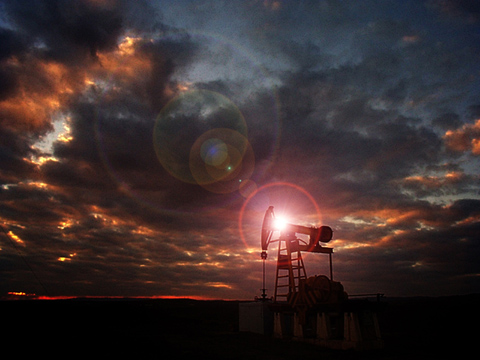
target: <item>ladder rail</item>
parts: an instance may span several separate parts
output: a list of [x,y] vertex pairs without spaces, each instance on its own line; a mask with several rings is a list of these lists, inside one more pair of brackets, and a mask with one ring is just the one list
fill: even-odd
[[[304,264],[300,249],[299,248],[299,240],[295,237],[285,237],[281,236],[278,240],[279,244],[278,246],[276,276],[275,285],[274,301],[276,302],[278,297],[284,297],[288,299],[291,294],[298,293],[300,282],[300,280],[307,278]],[[283,293],[281,295],[277,290],[288,287],[288,294]],[[284,279],[288,279],[288,283],[285,283]],[[283,272],[287,271],[287,275]]]

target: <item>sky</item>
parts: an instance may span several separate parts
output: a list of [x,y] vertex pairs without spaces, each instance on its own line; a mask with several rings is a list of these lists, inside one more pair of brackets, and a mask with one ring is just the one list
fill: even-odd
[[[378,1],[254,1],[0,0],[0,297],[12,292],[50,296],[165,296],[213,299],[252,299],[262,293],[262,268],[260,236],[264,212],[271,206],[291,223],[307,226],[329,225],[333,230],[333,240],[324,246],[333,247],[333,274],[349,294],[382,292],[388,296],[439,296],[480,292],[480,3],[474,0]],[[328,259],[324,254],[303,253],[307,275],[328,274]],[[276,249],[271,245],[266,262],[267,295],[273,295]]]

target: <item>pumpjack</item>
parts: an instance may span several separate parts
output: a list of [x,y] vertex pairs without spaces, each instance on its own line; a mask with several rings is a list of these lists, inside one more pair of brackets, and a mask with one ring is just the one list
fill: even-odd
[[[370,349],[383,347],[377,316],[378,304],[369,302],[350,299],[342,284],[333,280],[333,271],[332,260],[333,248],[323,246],[333,238],[333,231],[329,226],[311,227],[292,224],[279,224],[275,216],[274,207],[270,205],[264,216],[261,233],[261,258],[263,262],[263,285],[261,301],[267,303],[268,309],[273,315],[273,336],[308,341],[330,348],[347,349]],[[301,252],[317,253],[328,255],[330,276],[322,275],[307,276]],[[278,243],[277,252],[275,284],[274,296],[272,300],[267,299],[265,285],[265,263],[269,246],[274,243]],[[297,234],[308,235],[308,241],[298,238]],[[278,239],[273,238],[273,233],[279,233]]]
[[[333,231],[329,226],[322,226],[318,228],[277,222],[275,216],[273,206],[269,206],[265,214],[261,231],[262,260],[266,260],[268,247],[271,243],[278,242],[277,263],[274,298],[274,302],[279,302],[281,298],[293,307],[321,302],[325,303],[342,301],[347,296],[341,283],[333,281],[332,259],[333,249],[319,244],[328,242],[332,239]],[[330,279],[324,275],[307,277],[301,252],[309,252],[329,254]],[[308,243],[296,237],[296,234],[309,235]],[[272,240],[272,236],[275,231],[280,231],[279,239]]]

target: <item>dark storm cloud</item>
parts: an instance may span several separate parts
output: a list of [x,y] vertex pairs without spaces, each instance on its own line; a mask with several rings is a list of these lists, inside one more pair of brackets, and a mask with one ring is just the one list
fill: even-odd
[[4,61],[14,54],[18,54],[23,52],[25,45],[22,37],[17,34],[13,31],[6,29],[0,28],[0,42],[2,45],[0,52],[0,100],[6,99],[9,95],[17,90],[18,75],[13,66],[8,66]]
[[99,51],[110,52],[117,48],[119,37],[133,26],[135,31],[156,28],[155,12],[144,2],[127,2],[117,1],[109,2],[79,1],[66,2],[53,0],[36,2],[22,1],[5,1],[3,6],[7,28],[1,29],[2,51],[0,55],[0,81],[2,82],[1,97],[5,102],[0,108],[4,123],[12,129],[31,132],[36,129],[38,136],[52,130],[50,118],[52,112],[65,105],[72,92],[76,93],[83,84],[84,66],[90,67],[99,62],[97,56]]
[[143,1],[130,2],[126,1],[110,1],[102,2],[77,0],[69,2],[50,0],[48,1],[5,1],[5,9],[8,19],[18,29],[19,33],[27,35],[32,45],[38,45],[46,48],[44,54],[49,58],[59,61],[79,62],[89,56],[96,56],[98,51],[108,51],[116,48],[118,37],[132,25],[139,31],[138,25],[151,28],[156,25],[151,22],[156,19],[155,12]]
[[419,124],[419,119],[405,117],[395,110],[376,109],[372,104],[370,97],[356,91],[340,90],[334,77],[329,79],[322,75],[309,72],[307,75],[297,74],[288,80],[279,92],[283,107],[284,129],[282,152],[291,157],[304,157],[306,163],[316,163],[322,171],[315,176],[330,178],[338,178],[343,180],[362,181],[361,173],[366,175],[365,181],[370,181],[378,189],[380,184],[406,176],[416,167],[438,161],[442,150],[442,139],[429,128]]
[[480,6],[477,1],[471,0],[434,0],[430,1],[430,5],[436,8],[440,11],[446,15],[453,17],[459,17],[468,21],[469,22],[478,22],[480,19]]
[[[362,226],[363,230],[354,229],[352,234],[366,246],[358,245],[354,251],[348,249],[349,242],[338,244],[336,276],[348,278],[348,270],[355,267],[359,271],[349,285],[352,290],[369,289],[374,292],[380,282],[388,292],[422,292],[421,287],[426,285],[424,280],[449,283],[452,291],[457,291],[467,283],[472,286],[479,269],[477,264],[471,260],[479,255],[479,249],[476,239],[478,211],[473,209],[478,206],[478,200],[460,200],[449,206],[411,204],[410,208],[404,208],[395,222],[389,222],[390,227]],[[444,289],[439,286],[429,290],[432,295],[440,295]],[[397,274],[399,283],[388,284],[388,280],[393,274]],[[344,228],[345,235],[349,237],[347,228]],[[392,227],[397,231],[391,232]]]
[[3,129],[0,132],[1,145],[0,146],[1,151],[0,154],[2,166],[2,174],[0,175],[3,183],[9,183],[19,176],[23,176],[26,174],[34,174],[34,167],[24,161],[23,157],[32,153],[32,150],[28,146],[29,139],[28,136],[20,136],[15,132],[11,131],[8,129]]
[[7,58],[13,54],[17,54],[22,52],[25,47],[24,41],[21,36],[14,31],[8,29],[0,28],[0,40],[2,44],[0,55],[0,62]]
[[[140,47],[138,57],[146,56],[150,64],[147,71],[136,76],[112,97],[104,99],[101,92],[106,90],[94,85],[85,96],[80,98],[69,108],[71,115],[71,134],[73,139],[67,143],[56,143],[54,155],[63,160],[59,162],[51,162],[44,167],[47,178],[54,183],[64,178],[66,182],[62,185],[74,185],[79,188],[90,187],[111,191],[111,195],[121,197],[126,196],[119,189],[123,188],[146,193],[144,196],[155,202],[157,198],[167,202],[169,196],[177,206],[185,197],[185,201],[191,201],[199,191],[189,197],[184,192],[189,188],[180,184],[173,193],[165,193],[166,189],[171,189],[173,179],[161,168],[153,148],[153,128],[157,113],[155,109],[166,102],[169,96],[165,94],[167,87],[171,84],[169,76],[161,67],[166,62],[174,62],[176,58],[161,57],[160,52],[151,56],[156,50],[150,47],[145,51]],[[113,84],[124,81],[121,77],[112,79]],[[100,107],[97,105],[99,100],[104,104]],[[158,46],[165,48],[165,43]],[[173,67],[167,71],[172,71]]]
[[[118,50],[119,37],[127,31],[141,32],[159,19],[145,3],[116,2],[113,6],[84,1],[64,2],[48,1],[44,2],[9,2],[5,5],[8,19],[15,30],[2,30],[2,65],[2,98],[13,104],[19,102],[18,91],[46,102],[58,101],[59,111],[68,113],[71,141],[56,141],[53,154],[55,158],[39,165],[26,159],[42,156],[39,150],[31,147],[37,136],[19,131],[39,129],[40,134],[52,127],[50,118],[40,118],[38,114],[21,113],[22,107],[12,107],[5,103],[2,122],[11,126],[2,128],[2,181],[3,221],[12,226],[26,216],[29,228],[13,228],[15,234],[30,249],[41,249],[43,262],[34,260],[34,264],[55,275],[65,263],[56,264],[57,258],[66,258],[69,262],[75,255],[77,275],[66,270],[65,280],[71,275],[74,282],[91,282],[97,285],[100,280],[90,269],[106,274],[110,266],[117,266],[127,269],[132,259],[139,255],[131,245],[125,253],[118,245],[135,241],[135,225],[123,223],[129,216],[125,209],[135,212],[132,217],[138,223],[157,224],[179,221],[167,216],[158,219],[159,213],[138,204],[122,187],[147,192],[145,196],[155,204],[156,198],[162,200],[166,197],[155,190],[170,189],[161,179],[171,180],[159,165],[152,148],[152,131],[156,113],[172,95],[165,94],[171,83],[170,78],[176,67],[186,65],[192,56],[193,46],[189,46],[188,41],[140,41],[132,46],[134,64],[109,62],[109,55]],[[96,75],[105,86],[122,86],[113,97],[104,98],[105,89],[96,84],[84,91],[84,81],[96,80]],[[117,71],[115,67],[133,66],[145,64],[145,70],[128,75]],[[92,263],[97,258],[108,258],[111,265],[99,266]],[[131,278],[123,271],[111,275],[111,279]],[[72,89],[61,98],[55,96],[67,87]],[[40,227],[39,223],[50,226],[49,235]],[[15,121],[16,116],[23,118],[20,122]],[[178,199],[172,206],[179,206]],[[19,41],[28,37],[28,42]]]
[[[323,191],[334,195],[325,199],[331,212],[363,216],[381,216],[381,209],[403,219],[402,213],[411,214],[402,221],[394,221],[388,216],[388,227],[356,225],[351,234],[339,223],[339,236],[354,242],[358,239],[374,241],[391,236],[392,232],[400,231],[398,238],[410,238],[401,250],[404,262],[393,244],[375,249],[367,248],[361,252],[367,257],[354,263],[348,257],[358,250],[346,250],[346,258],[339,254],[341,266],[362,267],[365,260],[377,263],[364,269],[369,273],[357,278],[378,278],[378,274],[389,267],[393,273],[402,272],[402,266],[407,265],[406,279],[424,269],[420,265],[425,258],[439,266],[436,270],[429,269],[427,276],[444,276],[449,273],[448,251],[461,237],[454,236],[470,231],[460,226],[451,227],[451,223],[468,221],[469,215],[461,216],[456,220],[446,215],[438,218],[439,214],[450,214],[454,209],[437,207],[422,209],[422,203],[408,196],[402,189],[408,189],[420,197],[467,193],[478,186],[478,175],[464,173],[463,169],[456,167],[431,169],[432,164],[440,164],[447,159],[442,134],[427,126],[431,118],[440,129],[457,128],[462,123],[459,114],[441,111],[456,109],[445,103],[440,106],[436,100],[425,101],[433,91],[443,100],[450,99],[454,90],[448,88],[454,84],[468,83],[469,72],[476,68],[471,52],[464,58],[429,43],[425,32],[418,32],[406,22],[380,21],[367,23],[355,36],[350,55],[356,53],[355,61],[332,67],[336,59],[314,44],[285,43],[284,51],[300,69],[284,78],[278,94],[281,100],[284,137],[275,177],[301,184],[312,184],[312,177],[316,179],[319,199]],[[455,139],[465,139],[457,148],[460,152],[469,148],[475,127],[467,126],[452,135],[452,145]],[[425,250],[436,246],[435,239],[451,237],[440,245],[442,249],[430,254],[417,251],[417,241]],[[462,253],[476,252],[471,231],[468,247],[459,246]],[[423,223],[432,223],[435,229],[411,231]],[[433,175],[420,177],[408,176],[429,168]],[[387,266],[391,260],[387,254],[394,252],[399,266]],[[421,291],[419,284],[410,291]],[[461,202],[455,202],[452,208],[460,206]],[[470,106],[475,98],[469,95]],[[396,291],[409,292],[407,287]],[[423,108],[426,112],[413,110]]]

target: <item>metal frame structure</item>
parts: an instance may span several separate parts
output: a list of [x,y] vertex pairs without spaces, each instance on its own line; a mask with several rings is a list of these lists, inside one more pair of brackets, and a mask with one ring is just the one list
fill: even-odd
[[[278,242],[277,263],[275,283],[274,302],[278,302],[280,298],[284,298],[285,301],[292,302],[299,290],[301,280],[306,280],[307,276],[301,252],[305,251],[310,252],[329,254],[329,258],[330,280],[333,281],[332,248],[322,246],[319,242],[327,242],[331,240],[333,233],[330,227],[326,226],[316,227],[308,227],[300,225],[290,224],[285,224],[281,230],[276,227],[274,209],[271,205],[267,210],[264,217],[261,236],[262,251],[261,256],[263,260],[263,289],[262,298],[266,300],[265,277],[265,261],[267,258],[267,251],[270,244]],[[296,237],[296,233],[309,235],[309,244]],[[272,241],[272,236],[275,231],[279,231],[280,235],[278,239]],[[280,291],[285,289],[289,292]]]
[[[332,239],[333,232],[329,226],[312,227],[290,224],[278,225],[276,221],[272,205],[266,211],[262,226],[261,237],[263,268],[263,291],[261,301],[241,306],[242,312],[240,327],[262,333],[272,333],[273,337],[288,338],[309,342],[330,348],[341,349],[378,349],[383,347],[377,315],[380,303],[367,303],[349,299],[341,283],[333,280],[332,254],[334,249],[320,245]],[[307,276],[302,256],[303,251],[329,254],[330,278],[324,275]],[[278,242],[274,302],[268,302],[265,286],[265,264],[269,245]],[[296,234],[309,235],[309,241],[297,238]],[[273,232],[279,232],[279,238],[272,240]],[[254,318],[257,323],[251,324]]]

